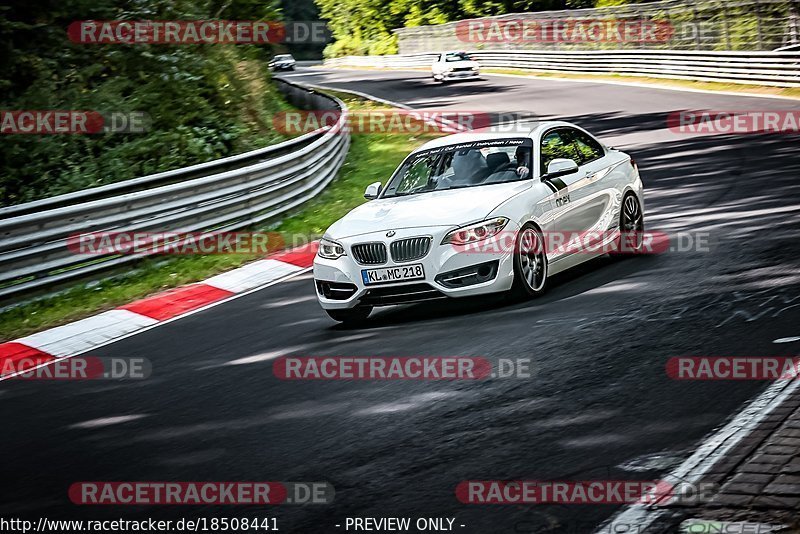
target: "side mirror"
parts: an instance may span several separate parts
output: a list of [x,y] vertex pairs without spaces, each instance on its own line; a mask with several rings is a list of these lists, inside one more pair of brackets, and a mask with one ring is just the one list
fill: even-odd
[[573,159],[557,158],[549,162],[546,175],[547,178],[553,178],[562,176],[572,174],[578,171],[578,165]]
[[366,189],[364,194],[364,198],[371,200],[377,198],[381,191],[381,182],[375,182],[369,185],[368,185]]

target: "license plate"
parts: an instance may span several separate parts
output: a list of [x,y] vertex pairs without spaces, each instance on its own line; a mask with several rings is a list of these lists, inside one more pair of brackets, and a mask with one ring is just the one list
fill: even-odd
[[412,264],[412,265],[374,269],[365,269],[361,271],[363,281],[365,285],[377,284],[420,279],[425,277],[422,264]]

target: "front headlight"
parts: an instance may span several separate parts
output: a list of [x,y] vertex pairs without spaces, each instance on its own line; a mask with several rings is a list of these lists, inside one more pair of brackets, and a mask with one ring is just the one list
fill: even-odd
[[480,67],[478,66],[473,66],[472,69],[474,71],[478,71]]
[[321,258],[334,260],[346,255],[343,246],[337,242],[324,238],[322,238],[319,243],[318,254]]
[[480,241],[497,235],[508,223],[509,219],[504,217],[498,217],[489,220],[459,228],[448,233],[443,239],[442,244],[447,244],[462,245]]

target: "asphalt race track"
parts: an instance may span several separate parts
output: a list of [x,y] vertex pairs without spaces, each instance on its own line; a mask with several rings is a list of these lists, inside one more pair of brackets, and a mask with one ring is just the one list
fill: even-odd
[[[774,344],[775,339],[800,335],[800,155],[797,134],[691,135],[672,133],[665,124],[669,112],[690,109],[729,110],[797,110],[798,101],[709,94],[617,85],[490,76],[460,84],[436,85],[423,72],[331,71],[302,70],[288,79],[362,91],[419,108],[519,112],[573,121],[636,158],[646,187],[646,228],[673,234],[707,232],[711,250],[676,252],[623,259],[603,258],[554,279],[545,297],[524,303],[450,301],[377,310],[365,328],[347,329],[328,319],[316,303],[309,273],[112,344],[87,355],[149,358],[154,368],[151,380],[123,382],[61,383],[8,381],[0,383],[4,428],[0,440],[1,515],[58,518],[173,518],[202,516],[277,517],[280,530],[288,532],[339,532],[347,517],[456,517],[457,532],[587,532],[619,508],[612,505],[483,506],[459,504],[453,489],[464,479],[655,479],[686,457],[703,437],[733,416],[766,385],[758,382],[687,382],[668,379],[664,364],[673,356],[748,356],[797,354],[798,344]],[[67,488],[78,480],[227,480],[328,481],[337,489],[333,505],[223,508],[75,506],[67,499]],[[532,359],[533,378],[472,381],[296,382],[273,377],[271,359],[282,354],[369,356],[472,356]]]

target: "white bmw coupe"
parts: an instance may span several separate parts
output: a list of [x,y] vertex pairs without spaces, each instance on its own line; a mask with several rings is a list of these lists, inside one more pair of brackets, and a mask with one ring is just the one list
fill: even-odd
[[564,122],[542,122],[521,133],[461,133],[433,140],[408,155],[384,187],[379,181],[368,186],[364,195],[369,200],[333,224],[322,237],[313,269],[318,301],[335,321],[354,322],[365,320],[375,306],[401,304],[439,298],[462,297],[504,292],[519,298],[542,294],[550,276],[588,260],[627,245],[627,252],[636,252],[642,247],[643,217],[643,187],[636,164],[629,155],[606,146],[578,126]]
[[470,79],[480,77],[480,65],[469,57],[465,52],[461,52],[453,51],[440,54],[431,66],[431,72],[434,81],[445,82],[463,79]]

